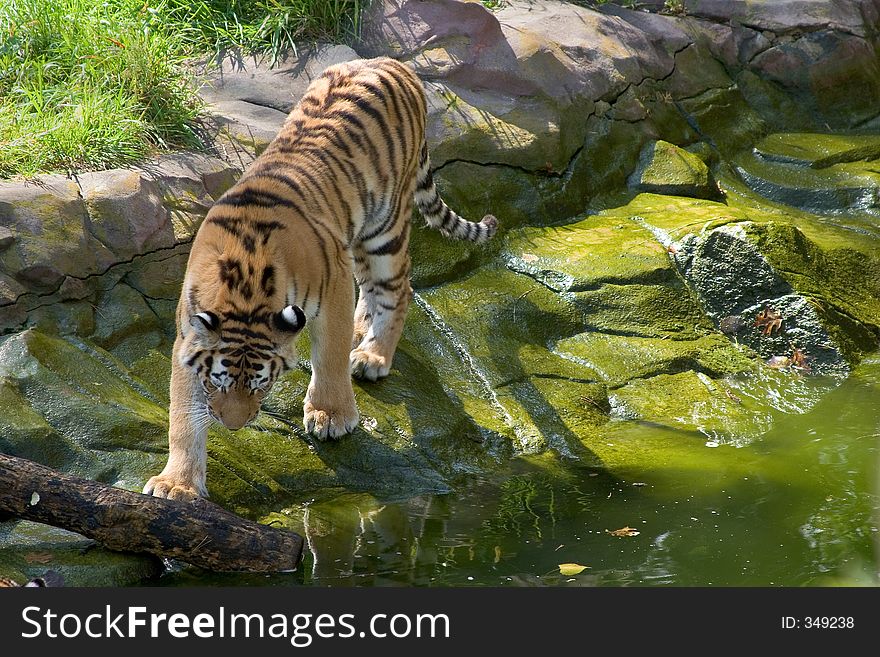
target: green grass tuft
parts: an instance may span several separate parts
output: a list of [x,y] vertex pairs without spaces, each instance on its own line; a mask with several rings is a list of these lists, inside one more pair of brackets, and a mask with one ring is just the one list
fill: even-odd
[[177,30],[185,30],[190,40],[200,45],[201,50],[210,49],[217,51],[233,48],[240,48],[246,51],[268,52],[275,58],[286,51],[295,50],[296,42],[304,39],[342,42],[358,32],[362,0],[200,0],[195,2],[184,0],[161,0],[160,11]]
[[120,166],[135,162],[160,149],[200,146],[195,128],[201,107],[185,63],[187,58],[230,48],[266,52],[276,57],[304,39],[340,40],[356,31],[360,0],[47,0],[1,0],[0,5],[0,177],[27,176],[49,171],[74,172]]

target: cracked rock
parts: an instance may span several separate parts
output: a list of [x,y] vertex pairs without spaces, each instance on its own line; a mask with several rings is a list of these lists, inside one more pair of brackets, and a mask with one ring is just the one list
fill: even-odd
[[0,253],[0,272],[12,277],[27,288],[45,292],[56,288],[66,276],[83,277],[100,273],[115,261],[113,253],[91,235],[87,210],[76,183],[60,175],[41,176],[36,182],[0,182],[0,224],[10,230],[15,240]]
[[79,179],[82,195],[89,212],[91,234],[112,252],[120,260],[128,260],[138,254],[159,248],[169,247],[174,244],[174,236],[168,210],[162,205],[162,195],[156,183],[141,176],[138,171],[115,169],[106,171],[81,174]]

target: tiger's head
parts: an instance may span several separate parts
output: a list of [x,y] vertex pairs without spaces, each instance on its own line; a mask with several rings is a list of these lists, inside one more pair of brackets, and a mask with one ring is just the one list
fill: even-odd
[[262,401],[280,374],[294,367],[296,362],[295,338],[301,331],[307,321],[303,312],[298,306],[287,305],[281,312],[243,315],[233,312],[199,312],[191,316],[178,356],[181,364],[196,374],[204,396],[204,406],[194,401],[193,412],[207,420],[213,418],[232,430],[240,429],[257,415]]

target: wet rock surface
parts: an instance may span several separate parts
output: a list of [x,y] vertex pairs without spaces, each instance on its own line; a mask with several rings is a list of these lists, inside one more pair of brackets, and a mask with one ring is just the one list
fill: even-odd
[[[876,7],[869,2],[688,3],[685,16],[668,16],[607,4],[599,12],[564,3],[511,1],[495,13],[474,2],[376,2],[357,48],[329,47],[278,64],[226,59],[203,92],[213,114],[214,154],[176,154],[131,169],[0,185],[0,450],[125,488],[138,489],[165,464],[167,392],[176,303],[191,240],[209,207],[270,140],[309,81],[330,63],[385,52],[411,63],[427,82],[431,157],[448,204],[472,218],[491,211],[501,219],[501,233],[486,247],[450,243],[415,220],[412,243],[414,300],[389,379],[354,386],[363,421],[354,434],[335,443],[315,443],[301,432],[301,406],[310,373],[307,361],[277,384],[254,426],[234,433],[215,427],[208,441],[208,489],[215,502],[255,518],[293,500],[330,498],[341,490],[364,491],[380,499],[447,491],[475,474],[490,472],[517,456],[574,459],[610,474],[644,460],[685,462],[667,451],[619,440],[622,428],[635,421],[719,444],[746,445],[768,431],[769,411],[802,412],[818,401],[806,394],[783,404],[775,389],[799,390],[806,376],[834,385],[866,354],[877,349],[880,332],[880,225],[877,218],[878,138],[869,134],[829,134],[826,126],[870,129],[875,62]],[[34,527],[2,528],[0,571],[32,576],[43,565],[22,561],[37,539],[40,553],[80,549],[70,536],[33,537]],[[101,558],[92,566],[72,560],[66,573],[78,584],[129,583],[153,573],[151,564],[133,560],[121,571]],[[785,76],[784,62],[793,57],[809,64],[809,78]],[[850,108],[841,105],[841,90],[868,94]]]

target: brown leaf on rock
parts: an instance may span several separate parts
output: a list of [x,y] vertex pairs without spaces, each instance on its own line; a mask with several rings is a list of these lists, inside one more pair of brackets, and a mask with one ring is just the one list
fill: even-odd
[[613,530],[604,530],[609,534],[613,536],[620,537],[633,537],[638,535],[641,533],[635,529],[628,526],[624,527],[619,529]]
[[773,356],[767,360],[766,363],[770,368],[775,369],[784,369],[790,366],[792,362],[790,358],[786,356]]
[[754,321],[754,325],[760,329],[763,335],[768,336],[781,329],[782,321],[780,313],[767,305],[763,310],[758,313]]
[[731,390],[725,386],[721,387],[729,399],[737,404],[741,405],[743,404],[742,399]]
[[805,373],[809,373],[811,369],[808,356],[798,347],[791,345],[792,350],[791,355],[781,356],[773,356],[766,361],[766,364],[773,369],[786,369],[790,368]]
[[34,552],[30,553],[26,553],[24,556],[25,561],[30,564],[46,564],[51,562],[53,558],[52,554],[47,552]]
[[808,362],[808,358],[802,350],[796,347],[793,347],[793,351],[791,357],[791,364],[793,368],[798,369],[809,374],[811,368]]

